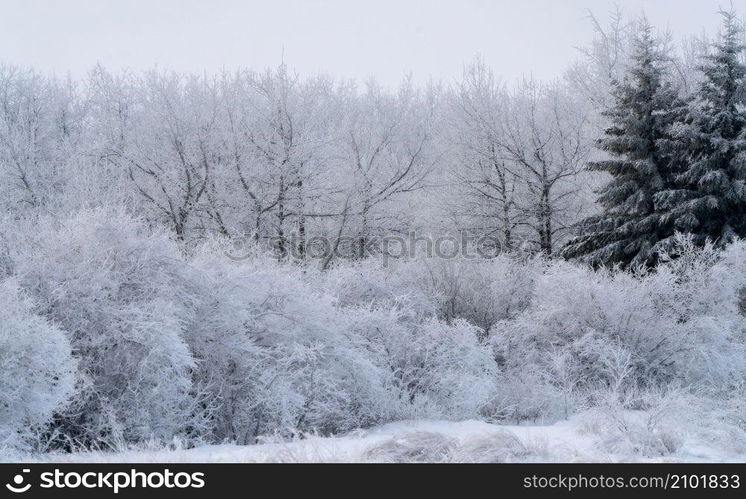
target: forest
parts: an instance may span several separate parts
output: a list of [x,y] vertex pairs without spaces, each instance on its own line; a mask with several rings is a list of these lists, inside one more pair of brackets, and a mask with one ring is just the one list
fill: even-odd
[[178,445],[187,448],[226,443],[241,445],[338,435],[404,420],[482,421],[498,425],[541,425],[574,419],[601,436],[599,453],[648,457],[674,455],[693,437],[738,456],[746,452],[746,37],[738,12],[726,11],[719,33],[676,38],[641,18],[614,13],[605,20],[590,16],[595,34],[559,79],[506,81],[477,57],[465,66],[461,80],[417,85],[408,77],[397,86],[342,80],[327,74],[299,75],[283,62],[273,68],[198,75],[165,71],[111,72],[99,64],[83,79],[49,76],[29,68],[0,64],[0,455],[62,453]]

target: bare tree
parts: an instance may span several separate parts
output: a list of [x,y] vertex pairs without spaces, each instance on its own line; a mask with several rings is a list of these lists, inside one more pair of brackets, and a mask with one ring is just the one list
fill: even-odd
[[[298,255],[304,257],[308,218],[314,217],[315,203],[325,196],[328,185],[323,180],[328,173],[325,152],[329,124],[328,113],[332,98],[331,82],[324,77],[302,81],[295,75],[289,73],[284,63],[276,69],[257,74],[246,74],[246,87],[248,91],[246,115],[249,121],[243,125],[243,140],[248,144],[247,155],[248,163],[244,166],[236,159],[236,169],[243,191],[252,201],[256,218],[256,234],[267,231],[262,228],[262,218],[266,213],[272,216],[271,237],[275,238],[278,253],[282,257],[289,252],[290,232],[295,231]],[[248,174],[248,168],[255,174]]]
[[610,14],[608,21],[605,25],[593,12],[588,11],[588,17],[593,29],[594,37],[589,44],[578,48],[582,56],[581,60],[573,64],[566,73],[567,80],[574,91],[581,95],[594,107],[599,110],[607,109],[613,102],[611,91],[612,82],[619,79],[622,75],[626,67],[631,33],[631,23],[625,16],[620,8],[616,7]]
[[477,221],[471,229],[487,235],[499,234],[504,248],[511,249],[514,242],[515,231],[524,220],[516,202],[516,190],[518,178],[506,165],[501,148],[502,126],[500,120],[505,94],[503,86],[497,82],[492,72],[479,59],[465,70],[463,79],[452,98],[452,139],[457,151],[454,159],[460,165],[452,170],[452,178],[461,188],[458,205],[462,216]]
[[501,157],[506,163],[506,167],[520,182],[522,190],[518,207],[526,217],[525,222],[536,236],[536,241],[541,251],[549,256],[553,253],[556,236],[568,231],[577,216],[578,207],[576,203],[579,187],[577,180],[584,166],[592,145],[586,133],[587,118],[560,84],[542,85],[526,79],[518,88],[508,95],[502,116],[499,149]]
[[363,257],[370,237],[375,233],[384,229],[395,230],[400,213],[384,208],[387,204],[399,195],[421,189],[430,171],[427,148],[431,139],[430,122],[433,116],[424,108],[422,97],[412,88],[411,82],[406,81],[395,95],[386,94],[375,82],[370,82],[365,93],[356,97],[344,132],[343,163],[350,167],[350,210],[356,217],[357,247],[355,251],[358,257]]
[[135,114],[137,126],[132,132],[125,147],[120,151],[113,151],[126,169],[129,177],[138,192],[147,203],[169,222],[180,241],[185,239],[187,230],[198,214],[201,202],[207,191],[215,158],[210,146],[210,136],[215,125],[217,111],[210,93],[212,89],[197,78],[185,78],[176,74],[166,75],[150,72],[144,79],[135,104]]
[[79,123],[74,122],[75,104],[74,87],[71,82],[61,83],[45,78],[31,71],[22,70],[11,66],[0,65],[0,177],[5,187],[2,201],[8,209],[37,209],[46,202],[48,192],[60,187],[65,173],[60,167],[75,155],[73,140],[74,129]]

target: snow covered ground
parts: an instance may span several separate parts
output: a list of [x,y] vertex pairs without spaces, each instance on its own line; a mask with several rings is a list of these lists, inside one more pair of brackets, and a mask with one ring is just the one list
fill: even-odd
[[228,445],[210,445],[189,449],[143,449],[114,452],[91,452],[71,454],[51,454],[33,461],[74,462],[339,462],[617,462],[621,461],[672,462],[712,461],[721,462],[746,462],[745,435],[730,437],[730,446],[710,439],[683,436],[676,451],[664,454],[609,452],[611,436],[600,433],[583,419],[574,418],[551,425],[539,426],[501,426],[478,421],[449,422],[443,421],[403,421],[365,430],[358,430],[342,436],[324,438],[312,436],[286,443],[266,443],[248,446]]

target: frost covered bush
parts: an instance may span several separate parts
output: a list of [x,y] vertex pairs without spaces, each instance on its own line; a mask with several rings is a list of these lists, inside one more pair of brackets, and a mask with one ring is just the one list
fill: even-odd
[[61,433],[83,445],[102,443],[118,438],[135,441],[150,438],[170,439],[188,426],[193,403],[189,374],[195,363],[181,335],[183,325],[189,314],[181,302],[175,280],[179,270],[179,251],[164,233],[150,230],[141,222],[118,212],[97,210],[82,212],[58,225],[50,222],[40,224],[33,246],[16,264],[19,283],[38,303],[38,311],[67,331],[78,363],[79,381],[73,403],[55,422]]
[[538,423],[560,419],[563,415],[563,393],[550,382],[542,371],[537,370],[536,366],[527,366],[523,369],[510,371],[503,369],[498,371],[495,381],[495,393],[482,410],[483,415],[489,420],[498,422],[517,423],[525,422]]
[[392,261],[390,266],[384,266],[376,258],[335,266],[331,272],[313,274],[313,279],[321,285],[327,293],[335,297],[338,305],[344,307],[404,308],[409,313],[417,316],[428,317],[436,314],[441,306],[442,299],[431,290],[420,274],[421,267],[419,262],[407,260]]
[[[737,241],[723,250],[696,247],[682,237],[674,253],[654,271],[595,270],[566,262],[502,257],[482,261],[421,259],[395,261],[389,268],[371,261],[340,264],[325,272],[279,261],[260,252],[238,262],[226,257],[226,242],[215,240],[185,248],[159,230],[120,211],[89,210],[58,223],[42,217],[23,237],[5,241],[5,318],[1,327],[36,329],[38,335],[18,338],[6,332],[4,354],[35,348],[58,348],[41,367],[70,373],[39,389],[25,387],[29,377],[9,376],[2,396],[13,397],[3,439],[20,446],[19,420],[58,447],[96,446],[181,439],[188,445],[225,441],[248,444],[268,435],[283,438],[312,433],[328,435],[402,419],[427,418],[545,422],[605,408],[608,414],[629,410],[637,419],[652,416],[659,404],[653,399],[677,386],[697,394],[698,404],[734,429],[743,423],[743,409],[725,400],[743,388],[746,377],[745,330],[739,301],[746,284],[746,244]],[[612,445],[634,440],[651,452],[662,452],[643,430],[632,431]],[[675,447],[676,436],[668,430],[666,441]]]
[[194,353],[202,392],[208,395],[217,438],[250,442],[262,434],[292,431],[316,431],[327,434],[418,415],[459,418],[476,417],[494,385],[494,362],[489,349],[478,342],[479,329],[460,320],[451,325],[423,318],[390,301],[385,307],[341,306],[339,300],[309,284],[313,279],[299,269],[261,258],[239,263],[215,263],[207,253],[191,262],[202,277],[195,280],[195,313],[184,334]]
[[[614,373],[610,372],[611,358],[619,355],[619,349],[629,356],[629,383],[638,386],[663,384],[676,380],[687,383],[730,383],[742,378],[746,372],[744,361],[744,325],[738,310],[738,293],[744,278],[744,270],[735,268],[743,256],[742,242],[732,246],[728,253],[719,253],[712,248],[696,249],[682,238],[678,257],[650,272],[616,272],[591,269],[560,262],[552,264],[537,281],[531,307],[513,321],[504,321],[496,325],[490,339],[501,367],[510,373],[529,365],[548,372],[557,386],[575,378],[579,384],[610,383]],[[560,373],[552,371],[552,353],[560,350],[565,357]]]
[[18,250],[13,265],[21,285],[37,300],[37,311],[67,329],[79,366],[74,401],[54,421],[53,429],[70,440],[59,445],[105,445],[117,441],[169,440],[177,436],[192,441],[233,441],[247,444],[266,434],[291,435],[298,431],[328,434],[414,416],[461,418],[476,417],[494,388],[495,365],[489,348],[480,343],[481,329],[460,319],[447,324],[407,307],[408,302],[381,290],[382,301],[361,306],[332,295],[327,287],[314,285],[320,275],[258,255],[240,263],[223,258],[220,243],[206,245],[185,256],[166,235],[121,212],[85,211],[61,223],[41,222],[25,253]]
[[558,348],[573,356],[565,370],[577,370],[576,374],[587,382],[605,376],[600,359],[606,346],[618,341],[633,350],[640,380],[653,376],[665,376],[671,357],[683,344],[676,324],[669,316],[660,314],[647,287],[648,282],[628,273],[617,274],[580,268],[569,264],[554,264],[539,280],[533,299],[534,306],[514,322],[502,323],[496,328],[497,332],[493,337],[498,357],[508,366],[524,363],[531,364],[539,363],[549,369],[549,353]]
[[463,320],[458,320],[449,325],[432,319],[410,332],[410,346],[405,352],[402,368],[410,380],[407,384],[410,397],[415,406],[421,406],[424,413],[430,417],[434,415],[451,419],[466,419],[475,417],[492,395],[497,371],[490,349],[478,341],[482,330]]
[[186,336],[198,362],[197,375],[214,406],[215,434],[220,438],[252,443],[257,436],[275,432],[300,431],[339,432],[387,420],[398,398],[388,372],[371,353],[368,343],[353,327],[355,310],[343,311],[336,307],[333,299],[305,283],[300,270],[265,259],[237,264],[211,262],[208,254],[192,262],[202,274],[195,315],[186,331]]
[[418,257],[410,260],[392,260],[387,268],[374,259],[335,268],[324,280],[324,284],[330,293],[337,296],[341,306],[356,306],[401,307],[421,317],[436,316],[443,320],[464,319],[488,332],[498,320],[512,319],[529,306],[535,281],[546,263],[540,259],[520,260],[511,256],[502,256],[491,259],[471,259],[463,258],[445,259]]
[[594,405],[580,415],[579,419],[583,422],[587,432],[598,433],[602,449],[611,454],[656,457],[672,454],[681,449],[690,435],[695,432],[704,433],[701,428],[706,417],[702,406],[703,402],[687,390],[675,387],[658,387],[646,389],[630,389],[621,391],[614,389],[602,389],[594,395]]
[[538,417],[565,418],[577,409],[579,399],[601,386],[608,388],[622,379],[620,389],[657,388],[673,383],[705,389],[716,398],[738,386],[746,376],[746,326],[739,309],[740,294],[746,285],[746,245],[738,240],[722,252],[709,245],[697,249],[689,238],[679,236],[675,251],[654,271],[624,271],[596,270],[565,262],[553,262],[538,276],[527,308],[512,320],[504,320],[494,324],[489,337],[500,371],[497,394],[487,412],[496,418],[533,420]]
[[741,301],[746,285],[746,241],[737,240],[721,251],[710,244],[698,249],[691,238],[680,236],[678,240],[675,257],[660,267],[659,274],[672,285],[660,291],[661,308],[671,310],[670,314],[688,333],[678,369],[684,383],[691,384],[704,383],[708,388],[718,390],[732,390],[742,384],[746,378],[746,322],[741,310]]
[[464,319],[481,328],[488,333],[497,321],[512,319],[529,306],[536,278],[540,274],[544,262],[540,259],[523,261],[511,256],[501,256],[493,259],[477,259],[423,260],[419,262],[418,274],[424,286],[431,295],[439,297],[439,317],[447,321],[458,318]]
[[389,405],[400,418],[413,417],[438,417],[452,419],[465,419],[477,417],[481,409],[490,398],[494,390],[496,367],[490,349],[479,341],[481,330],[465,321],[457,320],[450,325],[433,319],[418,323],[405,314],[390,310],[366,310],[358,309],[354,327],[368,342],[372,358],[385,367],[395,386],[398,403]]
[[253,319],[250,309],[244,305],[247,290],[239,286],[224,272],[214,268],[212,272],[192,268],[185,283],[191,311],[189,320],[184,323],[183,339],[188,345],[195,362],[191,372],[192,390],[202,409],[194,415],[202,424],[193,430],[194,436],[219,441],[225,440],[242,442],[253,434],[254,428],[248,428],[255,415],[252,408],[265,376],[269,358],[250,334],[249,327]]
[[0,446],[24,447],[35,444],[34,435],[42,431],[51,420],[56,411],[63,410],[73,392],[74,384],[75,361],[72,357],[70,345],[63,331],[44,318],[35,314],[30,299],[19,289],[14,279],[6,279],[0,283],[0,361]]

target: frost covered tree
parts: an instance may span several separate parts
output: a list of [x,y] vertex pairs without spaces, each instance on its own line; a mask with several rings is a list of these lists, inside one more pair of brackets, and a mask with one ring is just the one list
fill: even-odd
[[508,94],[504,111],[501,118],[500,152],[507,166],[519,180],[521,194],[516,203],[525,220],[523,224],[528,228],[527,239],[546,255],[552,255],[560,238],[567,234],[578,210],[578,179],[589,153],[590,145],[586,137],[587,116],[582,108],[575,103],[565,87],[559,83],[547,84],[526,80]]
[[479,60],[465,70],[463,80],[452,97],[451,109],[452,125],[451,139],[455,146],[458,166],[454,169],[452,182],[460,188],[460,195],[454,208],[459,218],[467,219],[468,229],[478,234],[498,234],[501,243],[508,251],[514,246],[517,230],[527,221],[517,204],[519,178],[506,163],[501,147],[501,128],[500,119],[504,97],[504,90],[490,70]]
[[[244,195],[255,205],[257,234],[271,236],[278,253],[282,258],[290,253],[290,235],[293,231],[305,238],[306,227],[304,215],[312,187],[310,178],[313,173],[312,157],[315,125],[311,111],[320,100],[313,90],[314,82],[307,84],[289,70],[283,63],[276,70],[248,75],[247,80],[250,125],[242,139],[249,144],[252,161],[247,169],[236,169]],[[261,195],[253,191],[250,184],[251,170],[257,171],[257,167],[261,174],[259,185],[265,193],[263,202],[259,201]],[[300,251],[303,252],[304,243],[300,241]],[[266,234],[259,234],[260,229]]]
[[80,153],[88,129],[85,125],[86,111],[86,97],[74,82],[45,77],[33,71],[0,64],[0,183],[3,187],[0,197],[0,206],[15,213],[21,213],[61,207],[64,200],[86,183],[86,175],[81,170],[86,162]]
[[742,31],[734,12],[722,12],[723,23],[719,41],[714,44],[714,51],[706,56],[701,68],[703,78],[687,115],[672,127],[672,138],[669,145],[671,155],[686,164],[686,169],[678,174],[676,183],[657,195],[656,201],[661,210],[665,211],[665,220],[679,231],[693,233],[701,245],[708,238],[723,244],[735,237],[746,237],[746,66],[742,58],[745,48],[741,40]]
[[388,92],[374,81],[370,81],[364,92],[350,96],[346,118],[343,125],[341,154],[343,164],[341,170],[347,179],[346,196],[349,201],[350,229],[356,239],[355,247],[350,249],[352,254],[360,258],[366,256],[366,246],[374,236],[392,232],[403,232],[408,224],[402,210],[397,209],[396,199],[423,188],[424,181],[430,172],[428,149],[432,140],[431,125],[432,118],[426,97],[412,85],[411,81],[405,81],[395,93]]
[[665,69],[666,57],[647,20],[641,20],[637,28],[628,76],[622,81],[616,83],[614,89],[615,105],[605,113],[612,123],[598,142],[599,148],[609,154],[607,158],[589,163],[589,170],[608,173],[612,178],[599,192],[598,201],[604,209],[601,214],[587,218],[580,225],[580,235],[569,242],[563,250],[565,257],[577,257],[596,265],[638,265],[651,263],[655,256],[655,246],[660,240],[673,234],[673,226],[655,209],[655,195],[673,186],[679,165],[661,150],[660,142],[668,137],[668,129],[682,109],[676,90],[666,79]]
[[184,240],[189,229],[193,227],[199,210],[208,188],[217,153],[210,146],[210,136],[214,129],[217,108],[211,100],[215,99],[214,90],[198,78],[149,72],[139,84],[134,103],[132,120],[135,126],[128,138],[127,148],[114,151],[147,209],[156,217],[169,224],[179,239]]
[[580,175],[590,150],[588,135],[588,111],[561,82],[546,84],[531,80],[524,80],[514,85],[500,85],[489,69],[478,61],[466,69],[462,83],[450,96],[448,135],[454,147],[450,157],[453,164],[449,181],[460,190],[451,202],[452,210],[463,229],[479,235],[496,235],[505,249],[514,250],[520,242],[525,242],[545,254],[551,255],[582,211],[583,200]]
[[578,48],[583,58],[572,64],[566,73],[566,77],[573,90],[581,95],[592,104],[595,109],[606,109],[612,106],[614,98],[611,92],[615,82],[621,79],[630,54],[629,48],[632,31],[630,23],[618,6],[609,14],[606,24],[591,12],[587,13],[594,33],[593,39],[586,45]]

